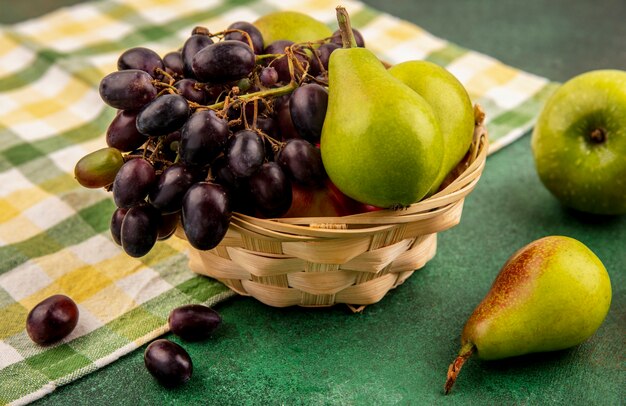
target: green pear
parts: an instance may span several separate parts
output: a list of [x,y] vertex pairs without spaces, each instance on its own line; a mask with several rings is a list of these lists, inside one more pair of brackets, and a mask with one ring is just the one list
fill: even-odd
[[305,14],[294,11],[279,11],[271,13],[265,15],[256,20],[253,24],[261,32],[265,46],[277,40],[289,40],[296,43],[313,41],[317,41],[332,36],[332,32],[328,26],[321,22]]
[[344,42],[344,48],[336,49],[331,55],[329,63],[329,95],[327,111],[322,130],[320,146],[323,164],[330,179],[343,193],[360,202],[384,208],[407,206],[420,200],[428,192],[440,171],[443,155],[443,138],[433,110],[424,98],[390,74],[372,52],[364,48],[357,49],[347,15],[341,12],[342,8],[338,7],[338,19]]
[[461,336],[462,346],[457,358],[449,367],[444,393],[449,392],[464,362],[474,353],[481,359],[488,360],[499,359],[531,353],[553,351],[573,347],[587,340],[601,325],[609,310],[611,299],[611,286],[608,273],[599,258],[580,241],[565,236],[548,236],[535,241],[522,248],[510,257],[497,276],[490,290],[468,319]]
[[414,60],[400,63],[387,70],[392,76],[396,77],[423,97],[433,109],[441,130],[444,142],[444,154],[442,168],[429,194],[435,193],[448,173],[457,166],[467,152],[472,141],[475,123],[473,107],[469,96],[465,88],[457,78],[443,67],[431,62]]

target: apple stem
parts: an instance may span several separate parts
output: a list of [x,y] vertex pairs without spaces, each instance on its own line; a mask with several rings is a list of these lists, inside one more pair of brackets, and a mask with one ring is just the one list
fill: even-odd
[[336,9],[337,19],[341,35],[343,48],[356,48],[357,46],[351,26],[350,19],[347,10],[342,6],[337,6]]
[[473,343],[465,343],[461,348],[458,355],[454,361],[450,365],[448,369],[446,381],[444,387],[444,394],[446,395],[449,393],[457,378],[463,365],[467,360],[473,354],[475,347]]
[[607,131],[602,128],[596,128],[590,133],[590,137],[591,141],[598,144],[602,143],[606,141],[606,132]]

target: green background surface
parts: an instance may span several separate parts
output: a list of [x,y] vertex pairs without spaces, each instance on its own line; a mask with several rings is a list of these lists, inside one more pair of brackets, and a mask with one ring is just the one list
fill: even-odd
[[[194,376],[186,386],[176,389],[160,388],[143,367],[143,347],[108,366],[58,390],[35,404],[485,404],[621,404],[626,397],[625,335],[626,331],[626,217],[608,218],[586,216],[562,208],[542,186],[533,168],[529,135],[489,158],[479,186],[466,200],[461,224],[439,235],[438,255],[404,284],[361,314],[352,314],[343,305],[328,309],[271,308],[249,298],[237,297],[218,306],[225,325],[209,340],[202,343],[186,343],[173,336],[166,336],[186,347],[194,362]],[[539,237],[557,234],[571,236],[584,242],[602,259],[612,278],[613,302],[605,323],[588,342],[569,350],[494,362],[468,361],[451,395],[441,394],[447,368],[458,349],[460,332],[467,317],[489,288],[500,267],[516,249]],[[413,22],[440,37],[500,59],[506,63],[556,81],[564,81],[577,74],[597,68],[626,68],[626,3],[622,0],[592,1],[486,0],[463,2],[453,0],[423,1],[398,1],[366,0],[366,4]],[[19,2],[0,0],[0,24],[36,16],[77,0]]]

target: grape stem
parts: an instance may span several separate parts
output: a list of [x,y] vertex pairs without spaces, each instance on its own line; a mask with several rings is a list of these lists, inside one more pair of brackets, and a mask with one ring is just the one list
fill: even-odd
[[[241,95],[237,96],[233,102],[241,102],[249,100],[254,98],[275,97],[281,96],[287,94],[289,94],[298,87],[297,83],[294,81],[292,81],[288,84],[280,87],[263,90],[256,92]],[[203,106],[204,108],[214,110],[219,110],[225,107],[225,101],[221,102],[206,106]]]
[[336,9],[337,19],[341,35],[343,48],[356,48],[357,46],[355,38],[351,27],[350,20],[347,10],[342,6],[337,6]]

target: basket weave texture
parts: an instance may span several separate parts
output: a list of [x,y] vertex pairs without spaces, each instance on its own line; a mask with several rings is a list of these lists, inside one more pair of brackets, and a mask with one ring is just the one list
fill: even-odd
[[[346,304],[354,311],[360,311],[366,306],[380,301],[388,291],[403,283],[416,270],[422,267],[436,254],[437,233],[454,226],[460,221],[464,199],[474,188],[480,177],[485,164],[488,146],[487,133],[483,124],[484,114],[476,105],[476,124],[473,141],[465,158],[449,176],[448,184],[437,193],[405,209],[376,211],[340,217],[317,217],[264,219],[233,213],[227,234],[216,248],[206,251],[191,249],[189,266],[193,272],[215,278],[239,294],[253,297],[270,306],[283,307],[296,305],[309,307],[330,306],[340,303]],[[184,239],[184,233],[179,226],[177,236]]]

